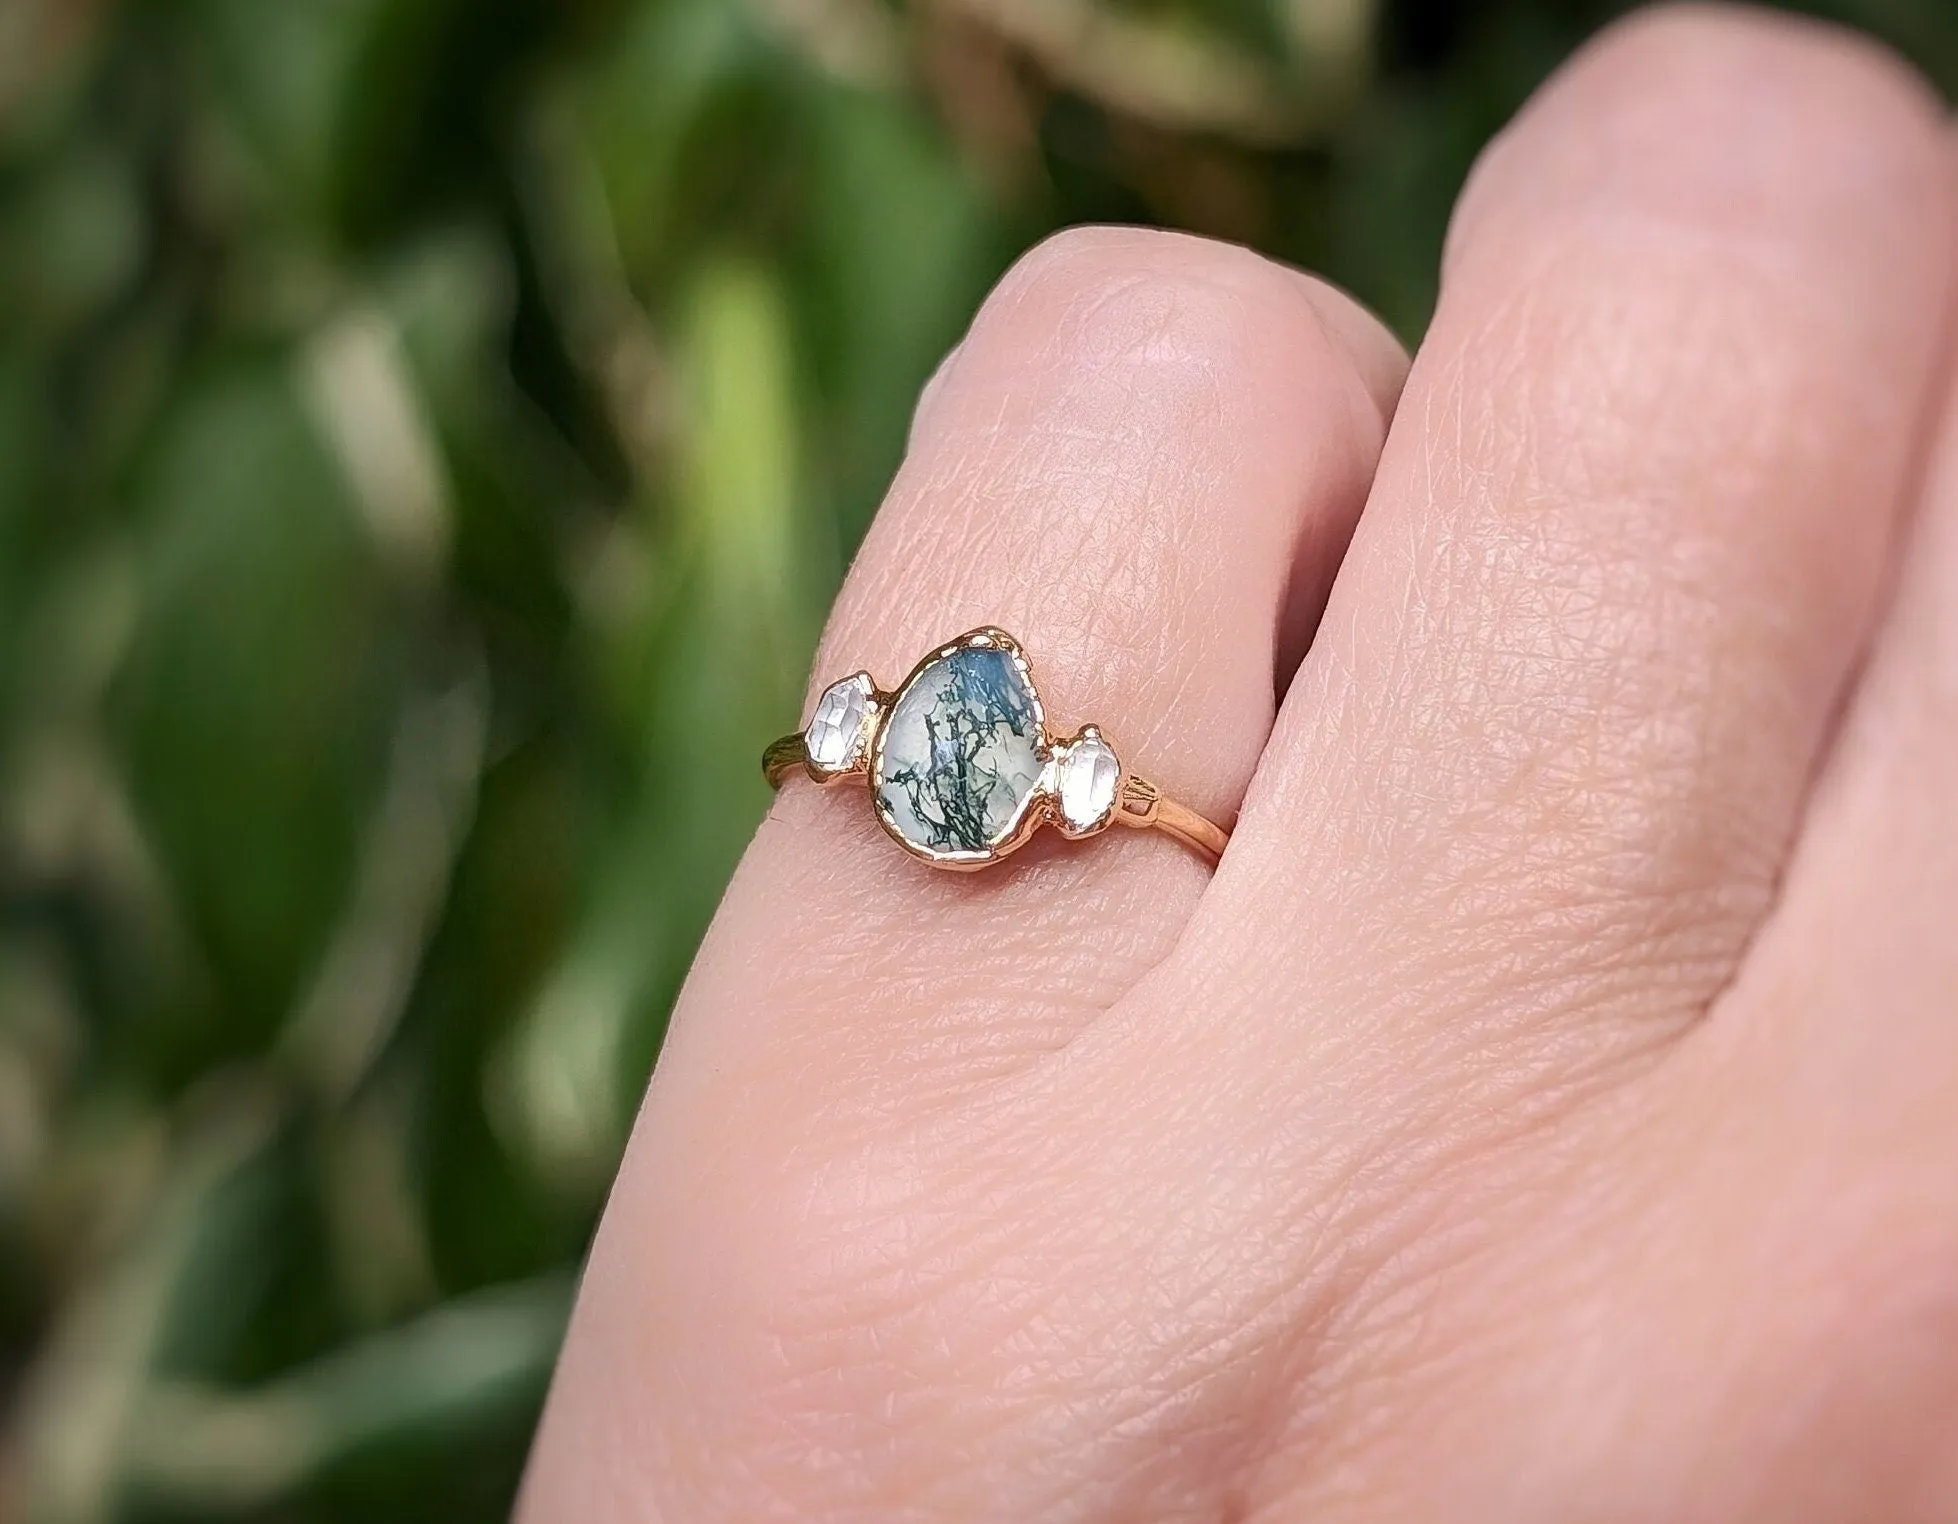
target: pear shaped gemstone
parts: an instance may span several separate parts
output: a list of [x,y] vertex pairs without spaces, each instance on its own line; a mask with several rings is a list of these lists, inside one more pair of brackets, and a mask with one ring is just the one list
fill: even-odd
[[884,732],[873,784],[880,814],[889,828],[912,847],[934,856],[984,856],[1009,835],[1022,816],[1041,776],[1039,707],[1019,665],[1005,649],[973,645],[956,649],[921,668],[897,697]]

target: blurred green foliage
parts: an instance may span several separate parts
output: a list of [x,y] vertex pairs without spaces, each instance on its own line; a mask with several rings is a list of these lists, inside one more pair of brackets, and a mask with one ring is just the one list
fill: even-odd
[[[1450,200],[1475,151],[1545,72],[1616,7],[1569,0],[1137,0],[0,0],[0,1370],[0,1521],[493,1519],[506,1512],[589,1232],[686,961],[763,801],[757,750],[794,712],[822,610],[900,452],[911,398],[1011,255],[1051,227],[1093,218],[1164,222],[1246,241],[1330,273],[1417,336]],[[1839,0],[1834,13],[1887,34],[1945,82],[1958,76],[1958,16],[1945,0]]]

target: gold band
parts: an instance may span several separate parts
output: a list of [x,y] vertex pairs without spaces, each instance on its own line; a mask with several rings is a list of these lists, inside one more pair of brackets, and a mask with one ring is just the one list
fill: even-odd
[[1123,767],[1099,727],[1085,726],[1070,738],[1048,731],[1025,652],[1013,638],[989,626],[961,637],[924,658],[895,691],[883,691],[866,672],[854,673],[824,691],[809,727],[771,742],[762,755],[763,774],[774,788],[798,771],[821,785],[852,781],[866,785],[881,825],[907,852],[935,866],[969,869],[993,864],[1021,845],[1044,823],[1073,839],[1094,835],[1114,825],[1162,831],[1215,865],[1229,841],[1229,831]]
[[808,753],[804,733],[798,732],[777,739],[766,748],[763,755],[763,773],[771,788],[778,789],[792,771],[808,768]]

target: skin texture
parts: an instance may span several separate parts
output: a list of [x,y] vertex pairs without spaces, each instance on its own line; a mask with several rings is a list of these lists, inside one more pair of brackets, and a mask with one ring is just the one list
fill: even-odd
[[1086,229],[1036,249],[1003,282],[921,403],[910,455],[842,593],[816,672],[897,675],[940,640],[991,621],[1025,640],[1056,721],[1094,719],[1165,788],[1240,824],[1215,878],[1165,839],[1121,831],[1079,848],[1048,840],[979,877],[932,874],[891,847],[858,800],[791,786],[758,834],[695,967],[599,1237],[519,1511],[523,1524],[727,1521],[1908,1521],[1958,1518],[1958,581],[1958,418],[1944,402],[1958,243],[1958,158],[1940,104],[1896,61],[1849,35],[1753,13],[1690,8],[1635,17],[1577,57],[1486,154],[1460,202],[1436,320],[1410,370],[1378,324],[1333,290],[1241,251],[1170,235]]

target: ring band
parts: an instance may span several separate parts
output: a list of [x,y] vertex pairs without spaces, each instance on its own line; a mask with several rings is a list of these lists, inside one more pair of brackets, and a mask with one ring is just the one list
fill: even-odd
[[1050,733],[1028,659],[1020,643],[1000,629],[985,626],[939,648],[920,661],[896,690],[882,691],[868,672],[855,672],[825,689],[807,728],[769,744],[763,755],[763,773],[775,788],[798,769],[818,784],[865,780],[877,819],[889,835],[911,855],[934,866],[970,870],[999,862],[1048,823],[1073,840],[1095,835],[1115,824],[1163,831],[1215,864],[1229,840],[1229,832],[1128,770],[1098,726],[1085,725],[1071,737]]

